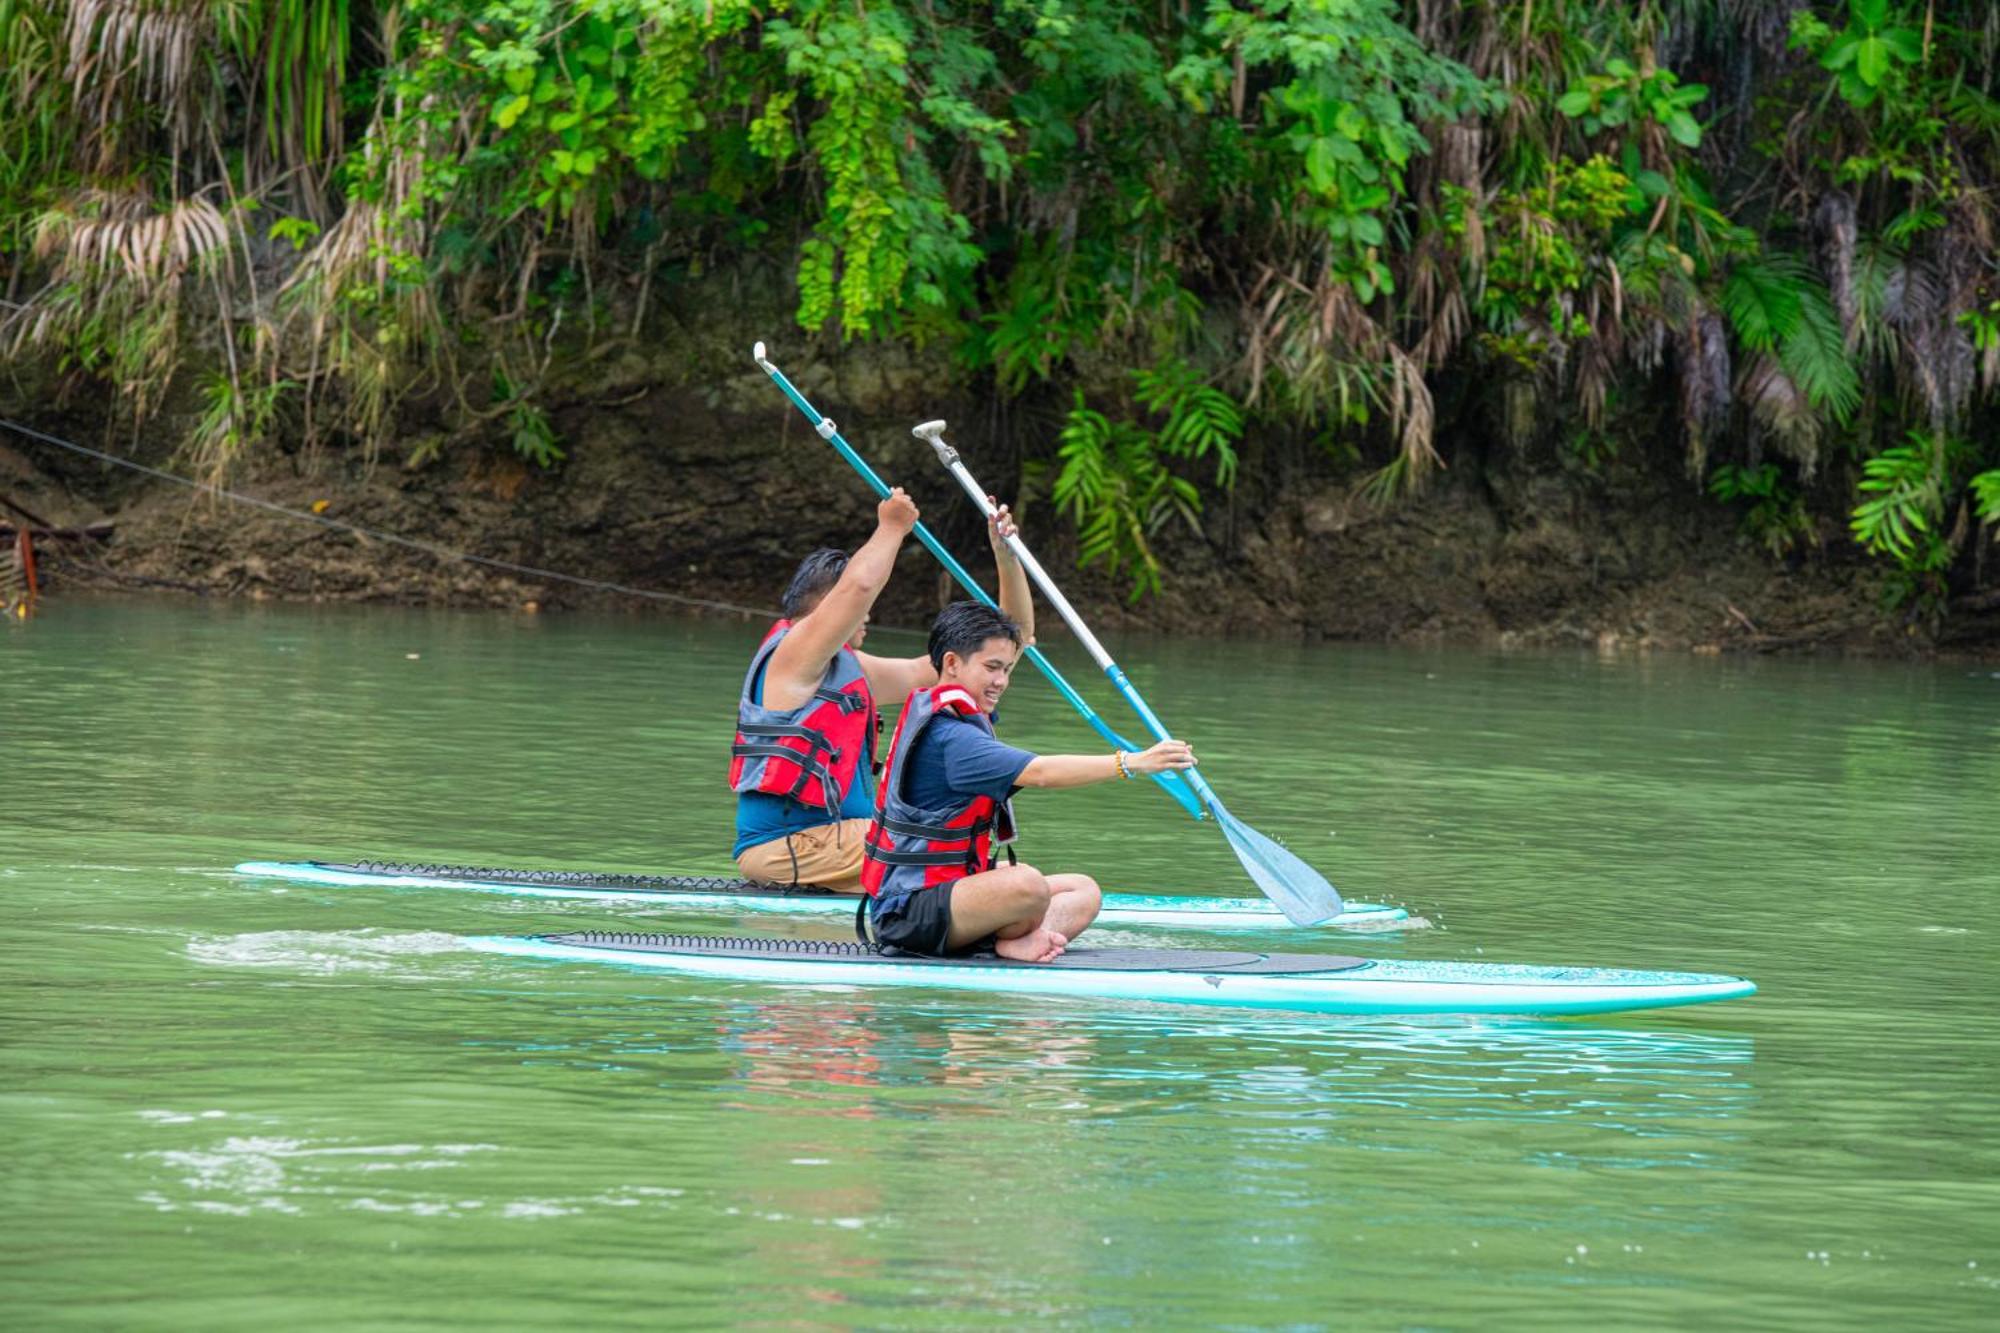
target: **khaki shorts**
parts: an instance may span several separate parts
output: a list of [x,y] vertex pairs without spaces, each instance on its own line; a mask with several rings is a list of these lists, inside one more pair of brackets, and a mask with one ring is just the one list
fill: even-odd
[[818,885],[841,892],[860,894],[864,839],[870,820],[852,819],[808,829],[745,849],[736,859],[742,876],[758,883],[782,885],[807,884]]

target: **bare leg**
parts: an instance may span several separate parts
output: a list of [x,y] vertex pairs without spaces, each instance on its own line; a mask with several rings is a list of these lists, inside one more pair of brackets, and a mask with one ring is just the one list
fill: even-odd
[[948,948],[959,948],[991,935],[997,936],[995,949],[1001,956],[1022,961],[1048,961],[1061,954],[1069,937],[1045,923],[1052,901],[1052,883],[1032,867],[1024,864],[990,870],[955,881],[952,886],[951,921],[946,943]]
[[1044,919],[1045,926],[1072,941],[1095,920],[1101,907],[1101,893],[1097,882],[1087,875],[1063,873],[1046,875],[1050,893],[1050,903]]

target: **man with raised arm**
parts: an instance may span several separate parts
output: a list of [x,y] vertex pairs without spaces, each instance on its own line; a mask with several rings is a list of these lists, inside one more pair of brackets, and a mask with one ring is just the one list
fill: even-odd
[[1013,841],[1012,797],[1021,788],[1065,788],[1191,767],[1195,762],[1190,745],[1170,738],[1142,752],[1098,755],[1037,755],[1002,744],[994,735],[992,716],[1023,648],[1024,633],[1011,618],[976,602],[957,602],[938,615],[927,644],[936,684],[916,688],[904,705],[869,831],[862,882],[870,897],[862,927],[867,941],[883,949],[935,956],[992,949],[1003,957],[1028,962],[1051,962],[1096,917],[1102,900],[1094,879],[1075,873],[1046,874],[1027,864],[996,865],[994,846]]
[[[893,569],[899,549],[919,518],[916,506],[899,487],[877,505],[878,524],[870,539],[851,556],[833,548],[815,551],[800,563],[782,600],[782,617],[768,632],[750,665],[740,694],[729,781],[739,800],[734,854],[741,874],[754,882],[786,886],[813,885],[860,894],[863,840],[873,810],[878,699],[898,700],[938,682],[930,657],[884,658],[861,652],[871,610]],[[1003,609],[1031,628],[1032,609],[1026,576],[1004,539],[1016,530],[1004,505],[989,524]]]

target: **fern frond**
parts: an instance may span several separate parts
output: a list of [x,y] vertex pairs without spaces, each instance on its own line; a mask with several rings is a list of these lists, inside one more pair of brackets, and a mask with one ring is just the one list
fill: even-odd
[[2000,469],[1993,469],[1973,477],[1969,484],[1977,506],[1978,517],[1985,522],[2000,523]]
[[1816,469],[1823,421],[1803,390],[1774,358],[1766,355],[1758,359],[1744,377],[1738,394],[1748,402],[1754,423],[1777,440],[1785,452],[1800,464],[1802,477],[1809,480]]
[[1799,302],[1797,326],[1781,340],[1780,359],[1791,379],[1804,391],[1810,403],[1845,426],[1863,401],[1860,377],[1844,341],[1838,316],[1824,286],[1809,280],[1798,287]]
[[1803,264],[1791,255],[1771,254],[1737,264],[1728,277],[1721,295],[1721,306],[1741,342],[1753,351],[1768,352],[1798,327],[1804,298],[1803,291],[1810,281]]
[[1913,432],[1908,444],[1890,447],[1864,463],[1864,476],[1856,488],[1872,497],[1854,507],[1849,526],[1856,540],[1871,554],[1888,555],[1907,567],[1915,554],[1919,536],[1929,533],[1942,510],[1941,479],[1936,471],[1940,453],[1926,437]]
[[1906,281],[1906,267],[1903,254],[1894,247],[1870,242],[1856,246],[1852,269],[1851,290],[1854,318],[1852,337],[1855,352],[1870,363],[1894,353],[1897,343],[1892,323],[1899,310],[1900,300]]

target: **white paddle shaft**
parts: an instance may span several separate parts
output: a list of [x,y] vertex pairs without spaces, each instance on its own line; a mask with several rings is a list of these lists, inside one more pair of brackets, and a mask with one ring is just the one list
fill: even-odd
[[[1110,671],[1114,660],[1082,621],[1079,615],[1016,533],[1005,538],[1005,543],[1037,586],[1102,670]],[[998,511],[986,491],[961,462],[957,450],[943,441],[944,420],[922,423],[913,429],[913,434],[931,444],[941,460],[989,522]]]
[[[1258,886],[1295,925],[1313,925],[1338,915],[1344,909],[1337,889],[1295,855],[1230,815],[1199,772],[1190,768],[1178,774],[1210,810],[1237,856]],[[1062,594],[1016,534],[1005,539],[1008,547],[1113,684],[1160,740],[1168,739],[1169,733]],[[913,434],[931,444],[939,458],[989,521],[997,509],[942,436],[947,423],[938,419],[915,426]]]

